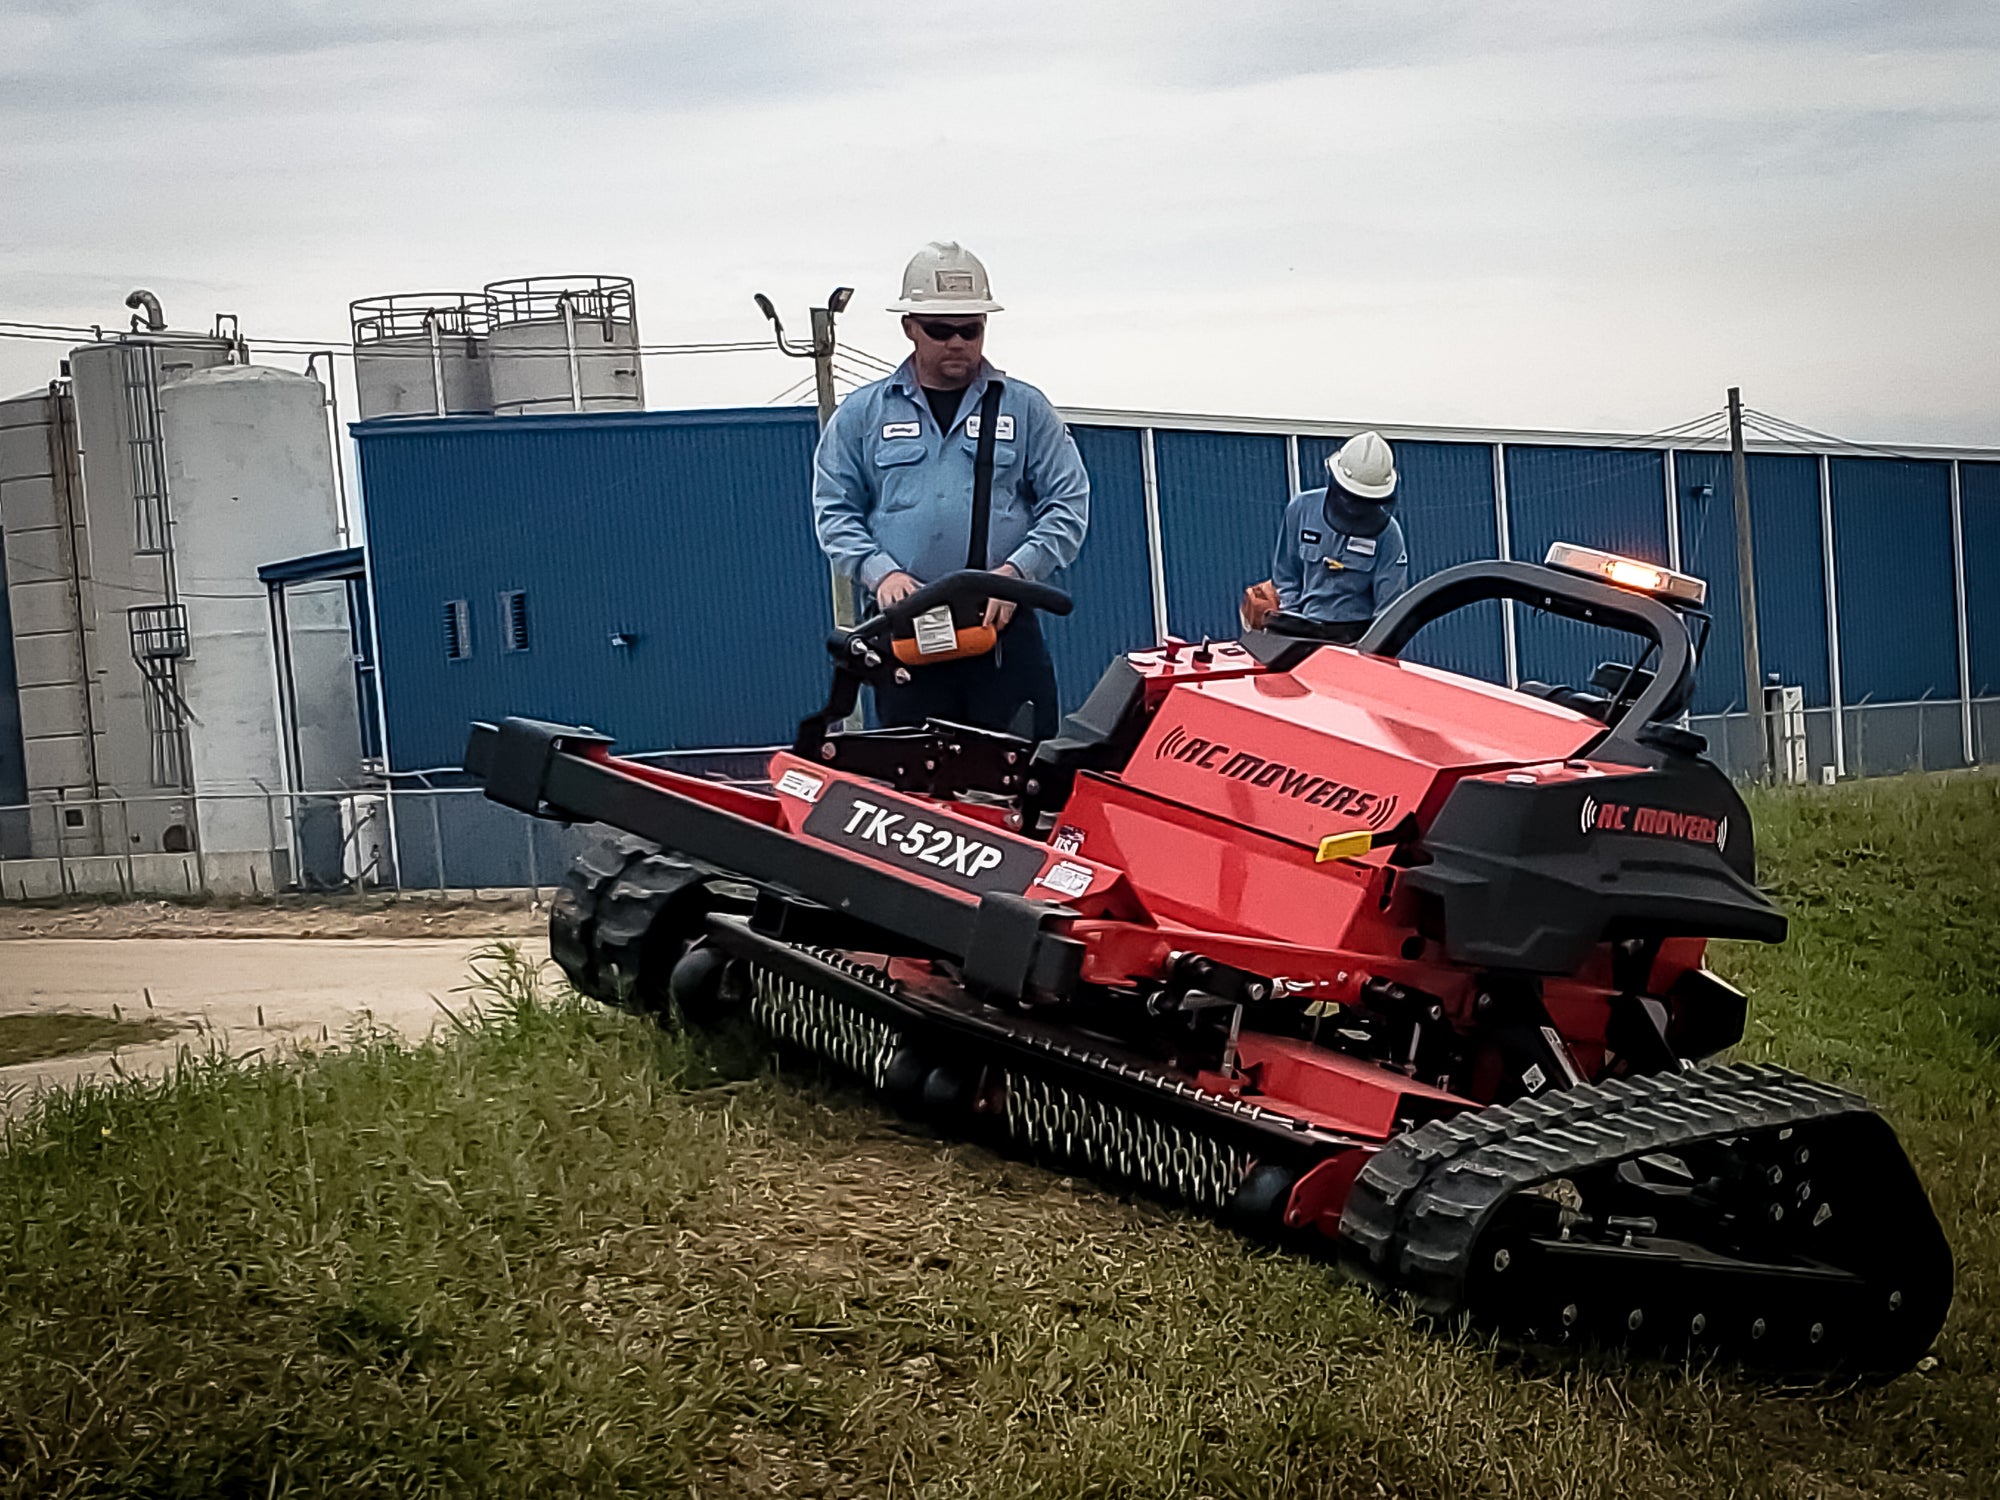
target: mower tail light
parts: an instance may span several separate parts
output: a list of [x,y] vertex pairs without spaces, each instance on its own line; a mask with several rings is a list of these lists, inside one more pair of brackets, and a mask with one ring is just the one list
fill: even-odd
[[1672,602],[1698,608],[1705,604],[1707,585],[1702,579],[1652,564],[1569,543],[1557,542],[1550,547],[1545,560],[1547,566],[1599,578],[1618,586],[1653,595]]

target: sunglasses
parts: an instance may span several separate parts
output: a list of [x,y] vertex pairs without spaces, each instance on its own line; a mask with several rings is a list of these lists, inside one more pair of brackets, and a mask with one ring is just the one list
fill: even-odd
[[920,321],[918,325],[927,338],[938,343],[946,343],[955,337],[967,343],[978,342],[983,336],[985,324],[978,322],[961,324]]

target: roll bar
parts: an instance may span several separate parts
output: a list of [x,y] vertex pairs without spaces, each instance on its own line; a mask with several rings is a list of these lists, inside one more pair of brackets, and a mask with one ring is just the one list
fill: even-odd
[[1379,617],[1355,646],[1361,653],[1396,659],[1422,627],[1446,615],[1487,599],[1511,599],[1566,618],[1622,630],[1653,641],[1660,655],[1651,679],[1618,724],[1643,724],[1676,718],[1686,707],[1694,690],[1697,651],[1683,614],[1651,596],[1584,576],[1524,562],[1493,560],[1463,564],[1433,575],[1406,592]]

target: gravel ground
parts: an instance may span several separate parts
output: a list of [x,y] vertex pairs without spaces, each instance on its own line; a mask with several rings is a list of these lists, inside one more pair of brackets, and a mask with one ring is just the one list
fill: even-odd
[[161,901],[42,903],[0,903],[0,941],[19,938],[84,938],[97,939],[173,937],[355,939],[494,937],[531,938],[546,932],[546,908],[521,892],[471,898],[399,895],[283,899],[255,904],[190,904]]

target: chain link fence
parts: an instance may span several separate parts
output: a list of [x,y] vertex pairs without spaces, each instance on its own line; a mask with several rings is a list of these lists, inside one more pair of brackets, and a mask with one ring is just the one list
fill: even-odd
[[229,793],[40,801],[0,809],[0,899],[16,901],[71,897],[259,898],[289,891],[462,891],[499,888],[539,891],[557,879],[595,832],[527,818],[489,802],[478,787],[278,793]]
[[[296,793],[260,792],[60,800],[0,807],[0,901],[78,897],[261,898],[288,891],[461,892],[506,889],[541,895],[604,830],[527,818],[489,801],[478,787],[425,786]],[[1968,758],[1966,705],[1957,700],[1848,705],[1841,713],[1838,743],[1832,709],[1795,710],[1789,732],[1803,753],[1784,743],[1777,760],[1806,782],[1955,769],[2000,758],[2000,698],[1972,701]],[[1757,723],[1741,713],[1692,717],[1688,725],[1707,738],[1709,755],[1734,777],[1752,773]],[[700,769],[739,784],[756,776],[767,752],[741,751],[704,756]],[[185,847],[173,848],[175,829],[184,830]]]
[[[1952,699],[1849,704],[1837,714],[1830,708],[1797,709],[1788,716],[1774,714],[1776,746],[1772,759],[1783,779],[1820,784],[1831,780],[1898,775],[1910,772],[1952,770],[2000,759],[2000,699]],[[1730,776],[1742,779],[1755,774],[1757,723],[1747,714],[1691,716],[1689,726],[1708,740],[1708,753]],[[1802,754],[1792,754],[1794,738],[1802,748]]]

